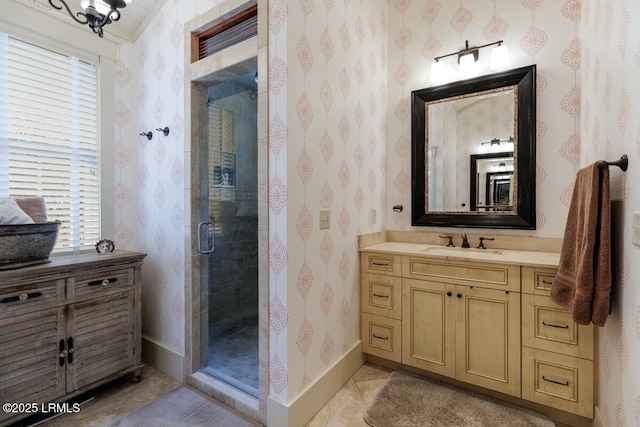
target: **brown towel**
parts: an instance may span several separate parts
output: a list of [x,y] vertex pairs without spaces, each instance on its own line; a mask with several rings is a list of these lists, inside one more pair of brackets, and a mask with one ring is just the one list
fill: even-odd
[[47,213],[45,203],[43,197],[31,197],[27,198],[16,198],[15,200],[19,207],[24,211],[32,218],[35,223],[43,223],[47,221]]
[[611,216],[609,174],[608,166],[598,162],[578,171],[569,210],[561,252],[558,273],[551,287],[551,299],[571,311],[575,322],[579,324],[587,324],[591,322],[598,326],[603,326],[608,316],[610,305],[610,291],[612,283],[611,266]]

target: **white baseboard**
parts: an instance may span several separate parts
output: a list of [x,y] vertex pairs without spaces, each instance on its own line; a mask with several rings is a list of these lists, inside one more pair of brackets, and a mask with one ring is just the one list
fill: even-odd
[[142,358],[143,362],[148,364],[171,376],[180,382],[184,382],[184,356],[179,354],[163,345],[147,337],[143,336],[142,339]]
[[594,408],[594,412],[593,427],[607,427],[608,425],[605,420],[601,410],[600,411],[600,407],[596,405]]
[[364,364],[364,358],[361,349],[361,343],[359,342],[339,360],[330,367],[300,395],[287,404],[281,402],[271,396],[267,397],[267,425],[283,427],[301,427],[307,424],[311,419],[352,376]]

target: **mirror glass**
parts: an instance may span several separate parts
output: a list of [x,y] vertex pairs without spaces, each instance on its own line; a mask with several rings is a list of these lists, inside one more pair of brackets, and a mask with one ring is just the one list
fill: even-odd
[[[515,110],[516,93],[517,87],[512,86],[491,91],[432,101],[426,104],[428,136],[426,141],[429,171],[427,212],[463,212],[478,211],[475,207],[477,201],[472,201],[470,189],[475,187],[469,172],[469,160],[473,155],[502,151],[514,151],[516,127]],[[512,168],[515,162],[512,155],[510,160],[505,160]],[[497,167],[500,162],[494,163],[487,160],[489,166]]]
[[470,211],[503,213],[508,214],[513,214],[517,208],[515,204],[517,200],[515,196],[515,182],[513,178],[515,169],[513,152],[501,152],[497,153],[471,155],[469,180],[470,184]]
[[412,225],[535,229],[535,65],[420,90],[412,92]]

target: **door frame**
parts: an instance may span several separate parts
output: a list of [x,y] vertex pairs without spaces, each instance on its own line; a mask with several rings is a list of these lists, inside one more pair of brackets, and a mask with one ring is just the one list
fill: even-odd
[[[267,130],[268,126],[267,97],[267,41],[265,35],[267,31],[266,20],[259,20],[258,35],[204,59],[191,64],[192,40],[191,33],[205,29],[238,10],[257,3],[259,14],[266,13],[266,0],[252,0],[242,3],[232,0],[228,0],[185,24],[185,159],[189,159],[190,167],[186,174],[185,203],[185,250],[188,262],[185,269],[185,351],[184,366],[185,382],[211,396],[228,404],[244,415],[266,424],[266,405],[269,388],[268,359],[269,355],[268,312],[269,279],[268,264],[268,206],[267,202],[268,160]],[[202,323],[207,321],[206,301],[202,298],[200,278],[201,256],[197,247],[197,226],[203,216],[202,208],[206,207],[208,195],[202,195],[200,183],[201,172],[199,161],[200,137],[200,106],[207,102],[207,88],[212,85],[247,73],[256,69],[259,76],[266,76],[258,81],[258,240],[258,256],[259,398],[257,399],[238,391],[225,383],[200,372],[203,351],[208,351],[202,344],[201,329]]]

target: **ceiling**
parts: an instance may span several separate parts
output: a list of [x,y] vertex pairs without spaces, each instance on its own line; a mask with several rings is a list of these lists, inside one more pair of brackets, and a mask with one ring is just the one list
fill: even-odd
[[[125,8],[121,9],[121,17],[119,21],[108,25],[104,27],[105,38],[109,38],[118,42],[127,41],[131,42],[135,41],[159,9],[162,7],[166,0],[132,0]],[[54,8],[50,5],[49,0],[14,0],[18,2],[52,16],[76,24],[64,8],[59,11]],[[69,7],[74,14],[81,11],[80,0],[66,0]],[[57,5],[62,6],[59,0],[51,0]]]

